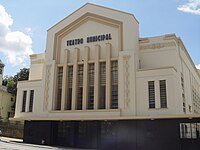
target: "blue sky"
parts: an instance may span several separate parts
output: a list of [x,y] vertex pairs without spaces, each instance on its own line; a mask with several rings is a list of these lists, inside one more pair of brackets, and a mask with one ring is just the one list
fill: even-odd
[[116,9],[134,14],[140,24],[140,37],[148,37],[172,33],[174,33],[182,39],[191,57],[196,65],[200,64],[200,0],[168,0],[164,1],[158,0],[77,0],[73,1],[67,0],[17,0],[0,0],[0,59],[6,64],[5,68],[4,75],[13,75],[21,69],[19,68],[28,67],[30,65],[28,56],[33,53],[42,53],[45,51],[46,41],[46,33],[49,28],[64,18],[83,5],[88,2]]

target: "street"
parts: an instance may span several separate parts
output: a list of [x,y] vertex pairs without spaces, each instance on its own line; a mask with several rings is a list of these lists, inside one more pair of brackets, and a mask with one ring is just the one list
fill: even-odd
[[8,138],[1,138],[0,145],[0,150],[79,150],[77,149],[67,148],[63,148],[48,146],[39,145],[29,144],[23,143],[20,141],[15,141],[11,140]]
[[33,145],[21,143],[11,142],[0,141],[0,150],[43,150],[47,149],[45,150],[50,149],[60,149],[58,148],[49,147],[43,146]]

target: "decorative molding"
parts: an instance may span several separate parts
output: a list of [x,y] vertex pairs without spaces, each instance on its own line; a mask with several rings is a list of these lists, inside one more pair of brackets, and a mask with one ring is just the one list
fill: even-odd
[[51,73],[50,72],[52,65],[47,65],[46,68],[46,73],[45,88],[44,103],[44,108],[43,106],[44,111],[47,111],[48,107],[49,94],[49,90],[50,78]]
[[168,42],[166,43],[158,43],[150,44],[142,46],[140,46],[140,50],[153,49],[158,49],[166,47],[171,47],[176,46],[176,43],[174,42]]
[[33,54],[31,55],[30,56],[31,59],[36,59],[37,58],[37,54]]
[[123,56],[123,70],[124,76],[123,74],[124,80],[124,108],[125,108],[129,107],[130,97],[130,76],[129,78],[130,74],[129,72],[130,68],[129,66],[130,62],[130,58],[131,56],[129,55],[125,55],[127,56]]
[[145,43],[149,43],[151,41],[147,38],[140,38],[139,41],[140,44]]

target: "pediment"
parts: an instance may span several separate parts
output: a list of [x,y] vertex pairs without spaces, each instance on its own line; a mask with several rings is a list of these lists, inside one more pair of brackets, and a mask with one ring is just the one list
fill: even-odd
[[61,51],[64,49],[68,49],[67,44],[66,46],[66,41],[70,39],[85,38],[86,40],[86,37],[91,36],[105,34],[112,34],[115,39],[113,40],[117,41],[115,45],[116,45],[116,49],[122,49],[122,23],[121,21],[116,20],[102,16],[86,12],[88,13],[86,13],[74,21],[68,24],[68,25],[64,27],[55,34],[54,47],[54,59],[56,60],[60,60],[60,56],[62,56]]

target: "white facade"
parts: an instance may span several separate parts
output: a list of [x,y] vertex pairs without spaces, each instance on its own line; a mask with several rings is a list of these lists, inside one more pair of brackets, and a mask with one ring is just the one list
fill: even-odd
[[47,34],[46,53],[30,55],[31,61],[29,80],[18,83],[16,110],[14,119],[19,120],[68,120],[99,119],[134,117],[179,116],[200,114],[200,76],[181,40],[181,39],[172,34],[148,38],[139,38],[139,23],[132,14],[127,13],[91,4],[86,4],[48,30]]

